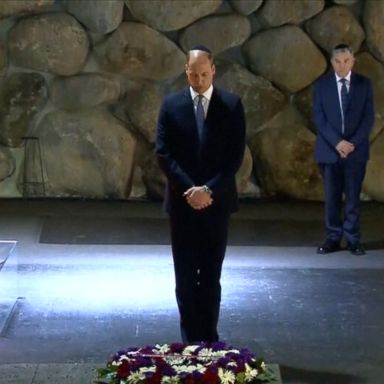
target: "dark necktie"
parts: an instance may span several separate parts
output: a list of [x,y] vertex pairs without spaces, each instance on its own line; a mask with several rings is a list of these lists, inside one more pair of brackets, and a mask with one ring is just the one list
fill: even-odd
[[348,99],[348,91],[346,83],[347,80],[344,78],[343,77],[340,81],[342,85],[341,88],[341,101],[342,107],[343,117],[344,119],[346,111]]
[[204,96],[202,95],[198,95],[198,101],[196,109],[196,120],[198,132],[199,139],[201,144],[203,139],[204,131],[205,117],[204,110],[202,102]]

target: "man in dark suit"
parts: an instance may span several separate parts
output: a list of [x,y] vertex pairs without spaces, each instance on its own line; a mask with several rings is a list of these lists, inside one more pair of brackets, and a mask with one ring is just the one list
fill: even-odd
[[[331,253],[339,250],[341,241],[344,236],[351,254],[362,256],[365,252],[360,240],[360,195],[369,154],[369,137],[374,121],[374,113],[372,89],[370,80],[363,76],[353,72],[354,58],[353,51],[348,45],[340,44],[333,49],[331,57],[331,63],[334,70],[321,78],[315,83],[314,92],[314,119],[317,129],[317,138],[315,152],[315,158],[319,165],[324,182],[326,240],[316,251],[321,254]],[[344,215],[342,213],[342,207],[343,193],[345,197]]]
[[156,152],[160,166],[167,178],[167,185],[165,199],[165,207],[170,217],[171,236],[176,285],[176,297],[179,310],[182,339],[186,343],[205,341],[210,342],[217,341],[219,337],[217,332],[221,295],[220,277],[226,248],[229,217],[231,212],[238,210],[238,199],[235,179],[235,175],[241,164],[245,145],[245,122],[242,102],[238,96],[212,86],[215,69],[211,52],[205,46],[198,46],[188,52],[185,70],[189,86],[181,91],[165,98],[159,114],[156,141]]

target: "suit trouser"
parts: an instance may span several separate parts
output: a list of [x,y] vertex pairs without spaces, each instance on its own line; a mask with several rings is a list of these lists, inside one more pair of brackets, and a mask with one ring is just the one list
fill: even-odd
[[[324,182],[325,204],[325,222],[327,239],[333,241],[339,242],[344,237],[348,243],[360,242],[360,195],[366,168],[366,162],[353,162],[346,159],[341,159],[337,162],[327,164],[323,163],[319,164],[320,169]],[[345,197],[345,207],[343,216],[343,193]]]
[[226,248],[229,217],[229,213],[220,211],[213,206],[201,211],[196,211],[189,207],[170,214],[171,233],[176,287],[176,297],[180,315],[180,325],[183,342],[188,343],[204,341],[217,341],[219,337],[217,330],[220,309],[221,293],[220,277]]

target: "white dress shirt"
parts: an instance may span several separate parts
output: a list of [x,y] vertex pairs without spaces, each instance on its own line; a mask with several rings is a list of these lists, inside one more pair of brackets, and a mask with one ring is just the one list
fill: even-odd
[[[338,76],[336,73],[335,73],[337,84],[339,100],[339,102],[342,118],[342,132],[344,132],[344,118],[342,106],[341,95],[342,82],[340,81],[343,77]],[[348,91],[349,93],[350,87],[351,71],[344,77],[346,81],[345,83]]]
[[[211,83],[211,85],[202,95],[204,96],[202,100],[203,110],[204,108],[204,114],[206,118],[207,114],[209,104],[212,94],[213,90],[213,86]],[[198,99],[199,93],[198,93],[191,87],[190,86],[190,91],[192,99],[194,104],[194,109],[196,113],[197,103],[198,105]]]

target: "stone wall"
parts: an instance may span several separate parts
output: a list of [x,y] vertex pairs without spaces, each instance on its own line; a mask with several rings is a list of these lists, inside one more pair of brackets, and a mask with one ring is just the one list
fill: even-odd
[[357,58],[356,69],[373,80],[376,110],[375,126],[371,136],[371,156],[364,185],[364,198],[384,202],[384,1],[365,0],[1,0],[0,9],[0,197],[73,197],[107,199],[161,198],[165,180],[158,167],[153,151],[157,115],[163,95],[185,86],[184,68],[185,52],[195,44],[205,44],[213,50],[217,59],[216,85],[241,94],[245,106],[248,145],[238,177],[238,186],[242,197],[269,197],[280,196],[308,200],[322,200],[322,184],[313,156],[315,129],[311,120],[313,82],[329,68],[328,55],[334,45],[341,42],[349,43],[355,50]]

